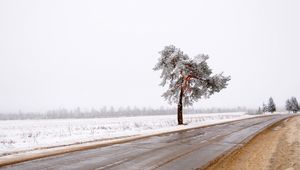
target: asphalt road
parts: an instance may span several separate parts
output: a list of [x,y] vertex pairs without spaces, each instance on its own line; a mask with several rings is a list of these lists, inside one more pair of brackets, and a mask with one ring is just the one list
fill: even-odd
[[127,143],[119,144],[87,150],[68,153],[61,155],[44,158],[12,165],[0,168],[7,170],[63,170],[93,170],[116,169],[129,170],[156,169],[185,170],[201,168],[230,150],[243,144],[248,137],[256,133],[265,127],[273,123],[288,117],[288,115],[276,115],[272,116],[248,119],[229,123],[216,125],[184,131],[161,135],[133,141]]

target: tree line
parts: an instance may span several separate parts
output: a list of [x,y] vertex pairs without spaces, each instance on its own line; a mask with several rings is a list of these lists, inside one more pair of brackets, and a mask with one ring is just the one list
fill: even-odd
[[[17,113],[0,113],[0,120],[15,120],[38,119],[66,119],[73,118],[77,119],[82,118],[107,118],[116,117],[141,116],[164,115],[170,115],[176,113],[176,108],[168,108],[162,107],[155,109],[152,108],[124,107],[117,108],[113,107],[103,107],[98,109],[92,108],[94,109],[82,109],[78,107],[74,109],[68,109],[62,108],[39,113],[37,112],[24,112],[20,111]],[[248,112],[253,111],[248,109],[245,107],[237,107],[233,108],[209,108],[205,109],[187,108],[186,107],[185,112],[189,114],[206,113],[213,113],[244,112]]]
[[[300,110],[299,104],[296,98],[297,97],[292,97],[286,101],[285,109],[289,112],[296,113]],[[276,110],[276,105],[272,97],[270,97],[268,101],[268,104],[263,103],[262,108],[261,110],[261,106],[260,108],[259,106],[258,113],[264,113],[269,112],[271,113],[276,112],[277,108]]]

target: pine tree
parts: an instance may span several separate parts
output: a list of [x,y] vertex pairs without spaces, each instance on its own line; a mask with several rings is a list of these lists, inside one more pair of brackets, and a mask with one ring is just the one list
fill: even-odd
[[276,111],[276,106],[272,97],[270,97],[269,100],[268,107],[267,105],[268,111],[269,112],[271,112],[272,113]]
[[257,111],[257,114],[262,114],[262,110],[260,106]]
[[219,92],[227,86],[227,83],[230,79],[230,77],[225,76],[221,73],[213,76],[211,76],[212,72],[208,65],[206,61],[209,57],[206,55],[202,54],[195,56],[192,60],[188,55],[184,54],[181,50],[172,45],[165,47],[160,53],[160,57],[157,64],[154,68],[154,71],[161,70],[161,76],[162,81],[160,85],[162,86],[169,85],[169,87],[165,93],[164,92],[162,96],[171,103],[178,103],[177,112],[178,125],[183,124],[183,117],[182,115],[183,105],[191,106],[195,102],[204,97],[208,98],[208,97],[216,92]]
[[291,111],[293,111],[293,113],[297,113],[300,109],[299,104],[296,98],[294,97],[293,96],[290,100],[291,104]]
[[268,112],[268,108],[265,103],[263,103],[262,108],[262,112],[264,113]]
[[292,104],[289,98],[286,102],[285,109],[286,107],[286,110],[290,112],[291,110],[292,112]]

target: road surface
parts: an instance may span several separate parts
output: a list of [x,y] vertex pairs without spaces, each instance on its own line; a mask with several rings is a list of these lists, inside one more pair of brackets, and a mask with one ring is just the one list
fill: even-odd
[[126,169],[124,170],[159,169],[184,170],[195,169],[207,166],[210,162],[223,155],[234,148],[242,146],[248,137],[253,135],[260,131],[270,124],[289,117],[289,115],[273,115],[275,116],[260,117],[216,125],[199,128],[141,139],[135,141],[87,150],[74,152],[35,160],[21,163],[4,167],[1,169],[8,170],[40,170],[44,169],[51,170],[83,170]]

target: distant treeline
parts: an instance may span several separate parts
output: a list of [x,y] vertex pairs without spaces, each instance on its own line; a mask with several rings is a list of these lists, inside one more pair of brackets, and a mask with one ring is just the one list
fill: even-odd
[[[72,110],[65,109],[63,108],[54,110],[50,110],[44,113],[26,112],[19,111],[18,113],[0,113],[0,120],[13,120],[36,119],[56,119],[79,118],[101,118],[131,116],[157,115],[167,115],[172,114],[176,115],[177,111],[175,108],[161,108],[157,109],[147,108],[139,108],[135,107],[133,108],[129,107],[116,109],[112,107],[109,108],[105,107],[98,109],[83,110],[79,107]],[[184,109],[184,114],[208,113],[215,113],[238,112],[250,112],[244,107],[237,107],[235,108],[218,108],[200,109],[188,108]]]

